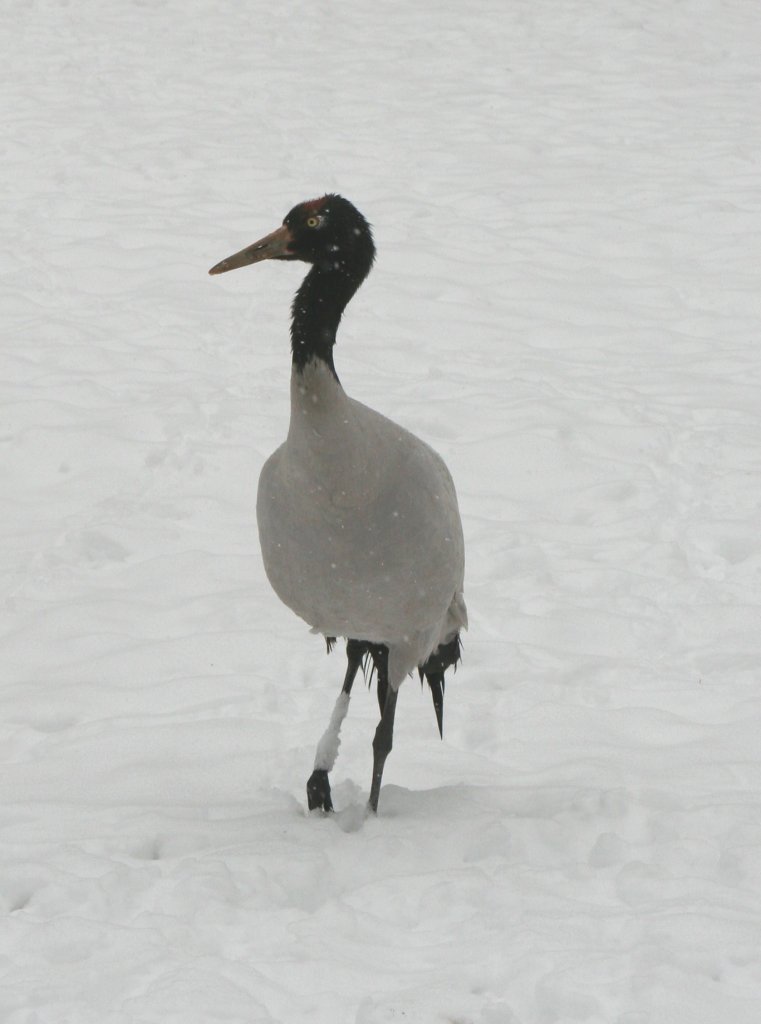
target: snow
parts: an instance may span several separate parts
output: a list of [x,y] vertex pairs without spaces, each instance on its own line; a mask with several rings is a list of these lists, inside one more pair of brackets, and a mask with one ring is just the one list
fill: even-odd
[[340,746],[340,729],[349,709],[350,697],[342,690],[337,699],[330,719],[328,727],[318,743],[314,764],[315,769],[331,771],[334,767]]
[[[4,1024],[323,1024],[677,1024],[756,1024],[761,993],[761,538],[760,170],[761,28],[753,5],[736,0],[376,4],[158,2],[14,0],[4,7],[5,180],[0,298],[3,313],[0,700],[0,1021]],[[471,621],[462,665],[448,684],[442,744],[427,693],[404,683],[378,818],[365,818],[377,700],[357,683],[333,777],[334,817],[306,814],[304,785],[343,678],[344,662],[276,601],[263,576],[253,512],[259,466],[284,436],[288,412],[288,307],[302,268],[272,264],[210,280],[207,267],[275,227],[294,203],[328,191],[344,192],[373,222],[380,258],[343,322],[335,363],[348,392],[421,435],[446,457],[459,490],[467,545],[466,593]]]

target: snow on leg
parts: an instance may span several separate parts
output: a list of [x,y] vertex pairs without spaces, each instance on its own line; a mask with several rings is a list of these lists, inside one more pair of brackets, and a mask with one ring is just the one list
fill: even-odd
[[318,744],[315,757],[314,770],[307,783],[307,795],[309,811],[319,808],[327,812],[333,810],[328,772],[333,768],[340,745],[340,729],[348,711],[351,691],[356,674],[367,651],[367,646],[364,642],[350,639],[347,643],[347,656],[348,664],[341,692],[337,699],[327,727]]

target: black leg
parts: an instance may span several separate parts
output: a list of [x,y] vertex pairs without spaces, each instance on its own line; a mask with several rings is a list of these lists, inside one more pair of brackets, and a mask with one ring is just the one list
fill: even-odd
[[315,769],[306,784],[308,805],[310,811],[319,808],[328,813],[333,810],[330,786],[327,769]]
[[369,647],[366,642],[352,639],[348,639],[346,647],[347,659],[347,669],[342,688],[342,693],[350,694],[357,672],[360,667],[365,656],[368,652]]
[[383,645],[376,645],[370,648],[370,652],[377,675],[377,696],[380,714],[382,715],[384,711],[386,702],[388,686],[388,674],[387,670],[388,652],[388,648]]
[[347,668],[341,692],[337,701],[328,727],[319,744],[315,760],[315,768],[307,783],[307,796],[309,810],[320,808],[326,812],[333,810],[328,774],[334,763],[339,743],[338,736],[342,722],[348,708],[348,702],[356,674],[368,650],[368,646],[365,642],[349,639],[347,643]]
[[369,804],[372,813],[377,813],[378,803],[383,772],[386,759],[393,746],[393,730],[397,696],[397,692],[388,683],[388,649],[384,647],[380,649],[376,663],[379,693],[382,687],[385,697],[380,721],[376,730],[373,742],[373,772]]

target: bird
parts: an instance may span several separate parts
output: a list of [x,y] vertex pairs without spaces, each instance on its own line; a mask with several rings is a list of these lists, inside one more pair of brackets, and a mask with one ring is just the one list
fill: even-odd
[[293,300],[291,310],[290,420],[286,439],[263,464],[258,484],[256,512],[263,565],[278,598],[326,640],[329,653],[339,636],[346,639],[347,666],[340,693],[316,751],[314,769],[306,785],[309,810],[333,811],[329,774],[335,762],[353,683],[360,668],[376,679],[380,717],[373,739],[373,766],[368,808],[377,815],[384,765],[391,750],[398,689],[405,677],[417,670],[430,689],[439,733],[442,738],[445,672],[461,660],[461,630],[468,628],[464,593],[464,539],[455,486],[445,462],[427,443],[375,410],[346,394],[333,363],[336,335],[345,308],[371,270],[376,252],[371,226],[359,210],[343,196],[333,193],[294,206],[277,229],[211,267],[211,276],[268,260],[305,262],[311,266]]

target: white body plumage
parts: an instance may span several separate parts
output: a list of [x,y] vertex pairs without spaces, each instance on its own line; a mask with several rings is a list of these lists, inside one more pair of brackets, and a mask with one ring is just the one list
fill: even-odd
[[435,451],[408,431],[349,396],[322,360],[315,360],[292,375],[290,425],[287,439],[264,464],[258,485],[257,516],[263,560],[269,580],[281,600],[316,631],[328,636],[358,637],[389,646],[389,684],[396,690],[404,677],[468,623],[463,595],[464,545],[456,494],[448,469]]

